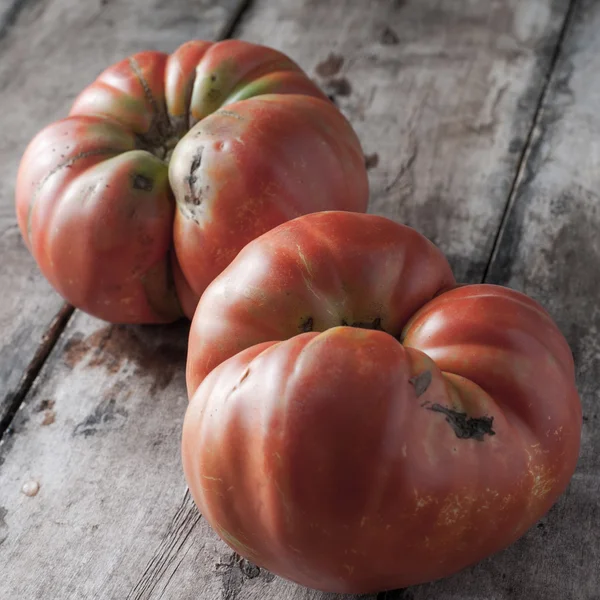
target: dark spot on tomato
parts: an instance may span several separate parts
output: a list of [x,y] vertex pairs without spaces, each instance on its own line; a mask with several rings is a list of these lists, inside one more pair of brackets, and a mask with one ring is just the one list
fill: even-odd
[[213,74],[210,76],[210,80],[213,82],[215,82],[217,78],[215,74]]
[[373,321],[367,322],[363,322],[357,321],[352,323],[348,323],[345,319],[342,319],[341,326],[349,326],[355,328],[369,329],[372,330],[385,331],[382,325],[381,318],[377,316]]
[[191,185],[195,184],[197,180],[197,176],[196,173],[200,167],[202,160],[203,149],[201,146],[194,157],[190,167],[190,174],[188,178],[188,183]]
[[202,200],[201,195],[201,190],[196,185],[199,179],[198,172],[201,166],[204,148],[200,147],[197,151],[191,163],[190,167],[189,176],[187,177],[187,181],[190,192],[190,194],[185,194],[184,199],[187,204],[193,204],[197,206],[200,205]]
[[433,412],[444,414],[446,422],[450,424],[457,438],[462,439],[473,439],[483,442],[485,434],[492,436],[496,434],[493,428],[493,417],[470,417],[466,413],[454,410],[436,403],[431,405],[426,402],[423,407]]
[[414,387],[417,398],[424,394],[429,387],[432,381],[432,375],[431,371],[427,370],[409,379],[409,383]]
[[211,101],[216,101],[220,98],[221,94],[220,90],[219,90],[215,88],[212,88],[208,90],[207,94],[207,98]]
[[250,369],[251,368],[247,367],[246,368],[242,374],[237,384],[236,383],[236,387],[238,386],[246,380],[250,373]]
[[147,192],[151,192],[153,189],[153,181],[149,178],[144,175],[138,174],[137,173],[132,175],[132,186],[134,189],[141,190]]
[[302,320],[299,326],[299,328],[300,332],[304,333],[305,332],[309,332],[313,331],[313,318],[311,317],[306,317],[308,318]]

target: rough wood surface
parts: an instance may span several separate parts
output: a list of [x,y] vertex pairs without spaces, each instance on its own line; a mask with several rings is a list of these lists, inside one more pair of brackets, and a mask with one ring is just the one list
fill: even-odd
[[192,38],[216,38],[226,31],[244,0],[228,0],[217,3],[206,0],[96,0],[72,3],[67,0],[3,0],[0,6],[0,111],[0,252],[2,259],[0,274],[0,431],[35,373],[40,344],[49,350],[57,338],[47,336],[64,302],[47,284],[23,244],[16,222],[14,204],[14,185],[19,159],[26,145],[36,132],[51,121],[66,115],[76,94],[107,66],[131,53],[144,49],[173,50],[181,43]]
[[[575,345],[588,418],[582,463],[568,497],[517,545],[448,580],[406,590],[378,594],[378,600],[486,600],[597,599],[598,582],[589,570],[600,561],[592,526],[597,520],[598,435],[593,436],[595,386],[596,326],[591,324],[593,275],[582,271],[593,259],[595,216],[594,171],[578,171],[581,190],[556,205],[563,219],[562,253],[551,244],[558,231],[545,203],[560,187],[573,191],[571,170],[592,146],[600,121],[594,113],[594,97],[586,85],[598,69],[593,34],[600,20],[587,24],[580,16],[566,38],[569,55],[559,60],[558,78],[553,79],[533,141],[529,134],[568,8],[568,1],[496,2],[375,1],[255,0],[237,34],[286,50],[324,85],[351,119],[362,137],[373,184],[372,211],[404,220],[424,231],[448,252],[460,278],[474,281],[483,275],[523,151],[532,140],[526,164],[489,276],[530,292],[548,304]],[[183,376],[185,325],[161,328],[112,327],[77,313],[56,345],[0,448],[0,597],[100,598],[241,600],[276,599],[332,600],[345,597],[321,594],[290,584],[238,558],[218,539],[195,510],[186,492],[179,459],[180,426],[186,403]],[[85,45],[65,33],[66,40],[41,48],[41,60],[53,53],[63,60]],[[579,65],[579,88],[569,87],[586,99],[581,108],[562,88],[570,64]],[[61,11],[47,9],[19,23],[33,36],[40,18],[58,19]],[[155,42],[169,49],[175,34],[160,30]],[[115,0],[105,5],[118,7],[130,28],[136,17]],[[580,281],[570,265],[580,255],[591,259],[582,261]],[[22,493],[24,483],[39,482],[37,496]],[[570,239],[569,226],[583,229],[585,239]],[[588,49],[581,52],[577,36],[586,30]],[[139,13],[140,18],[162,20],[148,8]],[[572,151],[574,141],[586,140],[580,155]],[[586,516],[582,528],[574,526],[577,511]],[[66,6],[66,0],[48,2],[39,6]],[[96,49],[96,61],[110,60]],[[92,41],[114,52],[107,41]],[[116,29],[127,26],[113,15]],[[551,259],[563,270],[552,273]],[[553,155],[566,138],[566,149]],[[570,303],[578,308],[570,320]],[[567,538],[572,550],[560,545]]]
[[[592,0],[575,1],[573,15],[531,141],[515,193],[488,276],[488,281],[520,289],[540,301],[548,308],[567,337],[575,358],[578,386],[583,404],[582,446],[577,470],[566,495],[542,523],[511,551],[492,563],[499,573],[511,567],[514,581],[504,581],[504,586],[519,590],[519,596],[533,600],[552,598],[583,600],[600,600],[600,310],[597,305],[600,294],[600,99],[600,36],[600,4]],[[485,585],[479,583],[480,588],[489,591],[495,588],[492,579]],[[473,572],[474,579],[484,571],[484,567]]]
[[[123,588],[133,586],[139,573],[151,559],[157,541],[167,533],[172,516],[186,489],[180,476],[178,443],[181,415],[186,403],[181,366],[185,356],[185,328],[116,328],[78,314],[57,346],[50,369],[45,369],[0,446],[0,524],[1,598],[123,598]],[[24,496],[21,488],[31,480],[41,486],[35,497]]]

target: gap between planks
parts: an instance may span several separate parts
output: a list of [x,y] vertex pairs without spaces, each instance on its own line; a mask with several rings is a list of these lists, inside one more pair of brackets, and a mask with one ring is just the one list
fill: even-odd
[[74,312],[74,308],[68,304],[65,303],[56,315],[47,331],[43,335],[37,350],[32,359],[26,368],[17,388],[13,396],[8,398],[8,402],[0,407],[0,441],[7,430],[16,413],[24,400],[32,385]]
[[169,572],[168,577],[163,587],[163,593],[186,555],[180,556],[180,552],[202,516],[192,499],[190,492],[187,490],[182,501],[173,518],[167,532],[161,541],[152,557],[145,568],[143,573],[127,596],[126,600],[141,600],[150,596],[165,574]]
[[531,125],[524,145],[520,155],[498,229],[496,233],[491,251],[481,280],[483,284],[488,281],[491,268],[498,254],[506,224],[514,204],[517,193],[531,153],[534,147],[534,143],[543,107],[547,97],[552,79],[560,56],[564,41],[572,20],[578,0],[571,0],[568,7],[556,44],[553,50],[552,55],[541,91],[537,101]]

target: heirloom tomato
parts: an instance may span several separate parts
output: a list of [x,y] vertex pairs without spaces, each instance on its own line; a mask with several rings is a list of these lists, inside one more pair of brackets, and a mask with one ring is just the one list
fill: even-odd
[[346,119],[292,60],[273,49],[235,40],[214,43],[195,41],[184,44],[171,55],[155,51],[140,52],[108,68],[77,97],[68,117],[49,125],[36,136],[25,151],[17,176],[16,201],[18,221],[23,237],[44,275],[68,302],[94,315],[112,322],[169,322],[185,313],[191,319],[199,297],[209,283],[247,242],[278,224],[306,213],[326,209],[365,211],[367,202],[368,186],[363,154],[357,137]]
[[328,591],[358,593],[402,587],[447,576],[511,544],[549,509],[566,487],[575,468],[580,441],[581,413],[570,349],[554,322],[538,303],[516,291],[494,285],[456,285],[446,259],[434,245],[412,229],[378,216],[335,212],[307,215],[279,226],[249,244],[203,294],[192,324],[188,364],[189,404],[184,424],[182,451],[185,474],[197,506],[218,534],[239,554],[277,574],[310,587]]

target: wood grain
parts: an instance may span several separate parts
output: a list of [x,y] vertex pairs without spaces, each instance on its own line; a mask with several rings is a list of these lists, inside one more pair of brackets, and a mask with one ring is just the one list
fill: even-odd
[[[0,442],[0,500],[5,528],[0,553],[0,598],[124,598],[123,588],[131,588],[153,555],[157,541],[167,537],[186,487],[180,474],[179,446],[181,415],[187,403],[183,379],[187,326],[183,324],[169,327],[112,327],[78,313],[58,342],[55,352],[11,425],[10,434]],[[40,485],[37,495],[29,498],[22,493],[22,486],[32,480]]]
[[17,0],[0,4],[0,121],[0,254],[2,261],[0,274],[0,430],[20,400],[36,368],[38,356],[55,343],[56,336],[48,338],[48,332],[60,333],[51,327],[65,304],[42,277],[24,245],[17,227],[14,206],[14,185],[19,159],[26,145],[39,129],[55,119],[65,116],[75,95],[107,66],[131,53],[144,49],[173,50],[181,43],[191,38],[215,38],[227,33],[233,19],[245,4],[245,0],[227,0],[216,4],[208,0],[97,0],[82,2],[63,0]]
[[[351,598],[318,593],[281,580],[241,559],[219,541],[194,508],[186,492],[179,459],[180,426],[186,404],[183,371],[186,330],[184,324],[167,327],[111,327],[77,312],[53,351],[0,447],[0,597],[106,598],[205,600],[327,600]],[[237,31],[239,36],[281,48],[314,74],[350,118],[362,137],[373,188],[372,211],[403,220],[423,230],[447,251],[460,278],[475,282],[483,276],[536,112],[568,8],[568,1],[496,2],[379,1],[255,0]],[[534,555],[547,540],[555,540],[543,555],[552,569],[567,556],[553,532],[565,502],[518,545],[453,578],[426,586],[378,594],[377,600],[425,599],[522,600],[560,597],[548,592],[548,566]],[[66,41],[45,47],[45,55],[66,59],[78,42],[68,37]],[[117,27],[133,27],[134,17],[116,0],[106,5],[121,7]],[[48,8],[21,25],[33,34],[44,15],[62,13]],[[563,584],[564,598],[593,599],[593,595],[573,596],[577,577]],[[27,481],[39,481],[40,491],[31,498],[20,491]],[[158,43],[169,46],[173,33],[153,33]],[[143,10],[143,18],[164,19]],[[528,562],[526,583],[521,554]],[[39,6],[61,6],[57,0]],[[496,261],[489,274],[497,277]],[[498,258],[506,242],[502,236]],[[591,470],[582,480],[592,481]]]
[[542,522],[512,551],[495,563],[498,572],[520,563],[511,580],[503,584],[519,590],[523,597],[535,600],[552,597],[579,600],[597,600],[600,596],[600,439],[600,313],[598,306],[600,291],[600,123],[598,111],[600,103],[600,38],[600,4],[589,0],[574,2],[574,12],[527,154],[489,273],[488,281],[520,289],[542,302],[550,311],[567,337],[575,358],[578,385],[583,405],[582,445],[578,467],[567,494]]

